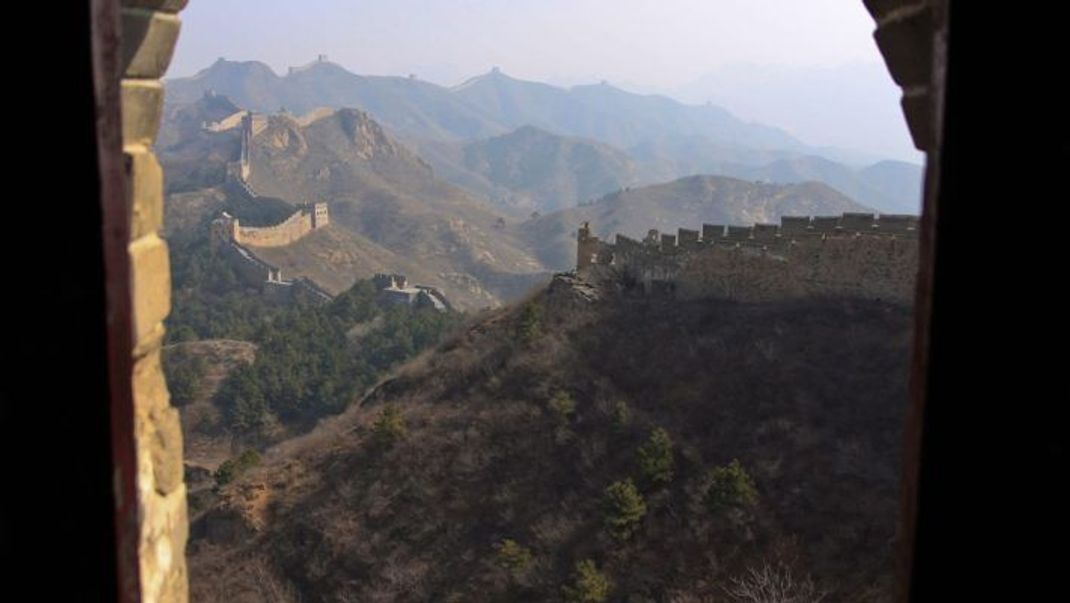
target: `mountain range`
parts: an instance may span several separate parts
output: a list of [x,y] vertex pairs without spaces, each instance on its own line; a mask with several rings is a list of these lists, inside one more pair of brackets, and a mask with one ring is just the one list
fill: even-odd
[[[918,213],[921,184],[921,166],[887,160],[872,166],[842,164],[843,151],[809,146],[779,128],[743,121],[716,105],[687,105],[663,96],[634,94],[604,83],[564,88],[512,78],[496,69],[450,89],[413,78],[356,75],[329,61],[317,61],[281,76],[260,61],[236,62],[220,60],[193,76],[167,81],[168,110],[197,101],[208,90],[227,96],[238,106],[260,112],[288,111],[298,115],[320,108],[358,108],[366,112],[395,137],[418,152],[443,178],[504,206],[530,208],[543,212],[574,205],[624,185],[649,184],[697,174],[712,174],[785,183],[819,180],[884,213]],[[597,143],[596,169],[590,170],[590,181],[578,180],[553,166],[566,164],[579,144],[587,152]],[[490,151],[503,153],[502,164],[522,164],[527,174],[503,174],[502,165],[490,166],[479,157]],[[547,153],[546,140],[555,135],[558,153]],[[533,145],[533,129],[544,131],[543,144]],[[536,173],[543,181],[532,183]]]

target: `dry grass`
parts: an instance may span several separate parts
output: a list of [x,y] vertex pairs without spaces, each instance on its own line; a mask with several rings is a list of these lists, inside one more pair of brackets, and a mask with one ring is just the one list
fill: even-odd
[[[811,575],[817,590],[828,591],[827,602],[887,598],[891,583],[891,546],[895,525],[898,444],[905,401],[910,312],[893,306],[837,300],[754,305],[621,299],[595,308],[536,297],[553,310],[543,313],[542,336],[527,344],[516,339],[517,311],[497,311],[379,385],[359,404],[301,438],[276,447],[244,482],[264,485],[254,513],[238,506],[248,530],[212,537],[211,523],[231,521],[243,484],[233,484],[218,509],[199,520],[191,548],[191,576],[197,593],[217,593],[234,579],[231,566],[221,561],[257,551],[308,600],[368,601],[419,600],[554,601],[577,559],[593,558],[616,585],[615,596],[634,595],[640,600],[723,601],[723,583],[789,550],[798,576]],[[668,488],[644,492],[649,511],[634,539],[619,545],[602,533],[598,500],[607,484],[636,474],[635,448],[654,425],[667,428],[677,448],[676,475]],[[713,514],[704,506],[702,486],[710,468],[738,457],[757,482],[761,502],[750,513]],[[533,564],[523,581],[512,580],[491,562],[494,544],[507,537],[532,550]],[[385,402],[401,409],[408,436],[389,447],[372,446],[371,426]],[[549,410],[548,400],[559,389],[575,399],[575,413],[566,420]],[[630,419],[621,426],[614,417],[619,402],[627,403]]]

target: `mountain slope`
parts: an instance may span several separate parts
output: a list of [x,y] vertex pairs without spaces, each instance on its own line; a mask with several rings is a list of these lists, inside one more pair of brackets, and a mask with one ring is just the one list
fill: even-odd
[[556,269],[565,269],[574,265],[575,239],[576,229],[584,222],[589,222],[595,233],[605,240],[619,233],[641,240],[651,228],[674,234],[678,228],[700,229],[703,223],[743,225],[765,222],[777,222],[783,215],[836,215],[844,212],[867,211],[865,207],[824,184],[813,182],[784,185],[753,182],[719,176],[693,176],[662,184],[624,190],[605,196],[596,203],[560,211],[527,221],[517,227],[518,237],[522,235],[543,263]]
[[569,207],[635,183],[637,179],[637,168],[626,154],[606,145],[589,140],[559,136],[532,126],[524,126],[506,135],[464,144],[455,144],[450,146],[426,144],[417,148],[422,153],[426,149],[437,174],[459,185],[474,189],[502,206],[543,213]]
[[[720,600],[727,580],[766,563],[786,563],[799,578],[810,574],[832,602],[889,600],[894,588],[893,560],[902,410],[905,403],[911,325],[909,308],[845,300],[761,304],[617,298],[572,279],[559,278],[526,306],[489,315],[430,357],[409,366],[339,418],[265,453],[265,464],[223,492],[223,501],[191,527],[190,569],[194,600],[242,602],[262,599],[265,582],[301,594],[302,600],[416,601],[421,600],[558,601],[579,560],[590,559],[609,580],[612,600]],[[632,535],[616,539],[605,530],[607,486],[631,477],[644,501]],[[712,475],[736,459],[755,483],[756,503],[711,504]],[[668,434],[673,469],[665,486],[643,480],[639,449],[657,427]],[[500,553],[507,538],[531,557]],[[381,412],[388,405],[398,412],[388,421]]]
[[656,137],[694,135],[706,136],[724,143],[762,148],[803,149],[804,145],[783,131],[765,126],[744,123],[717,106],[688,106],[665,97],[633,94],[608,85],[578,86],[568,89],[514,79],[498,71],[493,72],[474,78],[453,89],[453,93],[496,120],[510,127],[531,125],[560,134],[594,139],[622,148],[627,148]]
[[[410,273],[415,282],[439,287],[461,308],[477,308],[499,303],[504,298],[522,295],[526,286],[543,279],[541,264],[523,249],[524,245],[505,229],[502,215],[480,200],[436,178],[428,165],[386,134],[380,126],[363,112],[349,109],[336,111],[318,111],[300,120],[281,113],[267,117],[262,126],[255,127],[251,147],[251,184],[260,196],[256,207],[240,199],[230,199],[222,204],[252,226],[263,208],[273,215],[288,213],[278,207],[316,200],[327,200],[331,214],[330,232],[285,248],[264,250],[264,257],[286,268],[288,277],[306,276],[323,279],[330,290],[342,290],[377,271]],[[237,127],[216,132],[199,129],[161,151],[160,156],[168,175],[204,191],[221,184],[225,163],[237,159],[241,139]],[[181,209],[184,200],[201,197],[194,194],[168,198]],[[198,219],[182,220],[182,211],[171,212],[179,222],[198,225]]]
[[259,193],[294,200],[328,199],[330,203],[332,223],[341,226],[399,254],[443,271],[469,272],[479,269],[502,272],[535,272],[541,268],[507,232],[497,227],[499,215],[461,190],[435,178],[429,165],[387,136],[380,126],[363,112],[347,109],[333,112],[304,126],[284,116],[271,116],[266,127],[252,139],[252,185]]

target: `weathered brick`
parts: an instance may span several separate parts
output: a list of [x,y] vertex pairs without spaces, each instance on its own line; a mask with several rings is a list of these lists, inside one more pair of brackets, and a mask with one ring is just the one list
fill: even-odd
[[122,7],[134,7],[145,8],[175,13],[184,9],[189,0],[121,0]]
[[161,78],[171,61],[181,24],[179,18],[173,14],[138,8],[126,8],[121,11],[122,68],[124,77],[133,78]]
[[926,8],[887,22],[880,25],[874,34],[874,38],[894,80],[901,87],[928,85],[930,81],[932,65],[932,48],[934,31],[931,10]]
[[149,234],[157,233],[162,226],[163,216],[163,170],[155,155],[146,148],[127,148],[126,160],[130,216],[130,239],[135,240]]
[[181,426],[178,411],[170,406],[159,406],[152,412],[151,419],[154,430],[154,437],[150,443],[155,485],[158,494],[167,495],[171,493],[183,483],[183,451]]
[[123,79],[121,86],[121,104],[124,145],[140,145],[151,147],[159,128],[163,105],[163,86],[158,80]]
[[135,407],[135,414],[139,417],[139,421],[151,423],[152,413],[158,409],[168,407],[168,395],[158,349],[137,359],[134,364],[132,383]]
[[901,100],[901,104],[915,147],[920,150],[927,151],[933,147],[935,140],[935,133],[933,129],[932,110],[932,100],[927,88],[919,88],[904,95]]
[[170,312],[170,300],[171,284],[167,243],[154,234],[134,240],[129,247],[131,274],[132,304],[134,316],[134,346],[152,336],[154,331]]
[[879,21],[890,13],[896,10],[907,6],[923,4],[926,0],[862,0],[865,6],[875,20]]

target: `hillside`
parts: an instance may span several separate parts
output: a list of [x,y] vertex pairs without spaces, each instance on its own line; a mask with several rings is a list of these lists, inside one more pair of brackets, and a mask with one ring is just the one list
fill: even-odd
[[836,215],[844,212],[867,211],[865,207],[827,186],[816,182],[785,184],[760,183],[719,176],[693,176],[662,184],[628,189],[609,194],[592,204],[556,212],[527,221],[517,227],[518,236],[524,236],[540,259],[547,265],[559,269],[567,269],[575,264],[575,232],[581,223],[588,222],[600,238],[608,239],[619,233],[641,240],[651,228],[673,234],[680,228],[699,229],[703,223],[742,225],[778,221],[783,215]]
[[492,314],[380,385],[366,400],[310,434],[265,452],[263,465],[222,491],[222,500],[192,525],[189,559],[193,600],[235,603],[275,596],[277,601],[316,600],[403,601],[558,601],[574,585],[577,562],[589,559],[587,588],[603,576],[612,601],[726,600],[723,586],[750,568],[783,564],[799,579],[809,575],[831,601],[890,601],[902,411],[905,406],[911,320],[909,308],[841,299],[755,304],[617,297],[565,276],[525,304]]
[[250,342],[219,339],[174,343],[164,347],[162,361],[167,370],[172,402],[179,410],[183,431],[184,462],[188,465],[213,471],[223,462],[240,451],[233,448],[233,438],[226,426],[222,410],[212,401],[227,376],[239,366],[252,364],[256,355],[256,345]]
[[822,182],[853,199],[883,213],[919,213],[921,194],[922,166],[896,161],[883,161],[864,168],[855,168],[815,155],[803,155],[780,151],[757,150],[719,144],[702,137],[666,138],[648,142],[627,150],[636,163],[644,182],[661,182],[692,174],[713,174],[749,180],[760,180],[784,184],[811,181]]
[[636,165],[626,154],[611,147],[591,140],[561,136],[530,126],[525,126],[502,136],[467,143],[435,144],[429,141],[415,148],[432,163],[437,174],[453,183],[475,191],[505,207],[520,209],[525,216],[535,210],[544,213],[573,206],[637,182],[638,176]]
[[[519,274],[535,280],[543,267],[522,248],[522,243],[502,228],[504,217],[465,192],[434,177],[431,167],[391,138],[363,112],[346,109],[330,113],[304,126],[284,116],[272,116],[263,130],[254,136],[252,150],[252,185],[258,193],[293,200],[328,199],[330,204],[332,228],[341,228],[397,256],[390,262],[399,266],[419,264],[422,272],[436,275],[431,284],[442,284],[447,296],[470,308],[492,303],[511,293],[495,286],[496,279],[486,279],[487,275]],[[321,269],[343,270],[348,248],[336,247],[320,257],[328,261]],[[360,273],[346,272],[353,277],[368,271],[366,266]],[[347,235],[340,235],[334,241],[343,242]]]
[[[240,129],[191,130],[159,152],[169,182],[168,219],[183,228],[205,228],[204,198],[217,199],[209,206],[214,212],[226,208],[248,225],[276,223],[288,213],[284,207],[310,200],[328,200],[332,225],[314,241],[284,248],[264,250],[264,257],[286,269],[289,277],[308,276],[337,292],[379,271],[407,273],[417,283],[439,287],[461,308],[481,308],[523,294],[531,284],[546,278],[542,266],[504,226],[516,218],[500,212],[465,191],[436,178],[430,166],[392,138],[362,111],[318,111],[300,119],[281,114],[269,116],[262,127],[256,127],[251,146],[252,186],[262,198],[255,205],[241,198],[218,198],[227,162],[236,160],[240,147]],[[205,114],[218,97],[205,97],[174,115]]]

